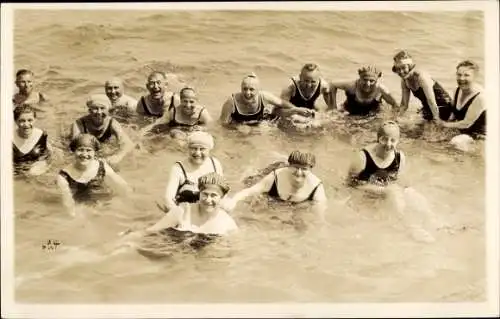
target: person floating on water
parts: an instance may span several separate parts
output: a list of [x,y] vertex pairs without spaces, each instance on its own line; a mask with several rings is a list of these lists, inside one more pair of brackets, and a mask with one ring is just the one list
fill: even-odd
[[155,127],[159,125],[168,125],[170,136],[174,138],[180,138],[185,139],[187,133],[198,130],[202,130],[213,121],[206,107],[199,104],[197,92],[191,87],[185,87],[180,90],[180,106],[170,106],[167,112],[165,112],[163,117],[160,118],[150,125],[142,129],[143,135],[151,131]]
[[486,132],[486,104],[484,100],[483,88],[476,82],[476,77],[479,71],[479,66],[471,60],[466,60],[459,63],[456,68],[456,78],[458,86],[455,92],[452,111],[449,120],[440,124],[444,127],[457,129],[460,130],[461,134],[453,138],[451,143],[455,145],[460,149],[466,150],[473,139],[484,139]]
[[47,171],[53,150],[48,140],[48,135],[45,131],[34,126],[36,122],[36,111],[29,105],[22,105],[14,108],[14,120],[17,126],[13,135],[13,152],[14,174],[24,174],[33,176],[40,175]]
[[[399,185],[402,173],[405,171],[406,162],[405,153],[397,148],[400,138],[400,129],[398,124],[393,121],[386,121],[379,128],[377,134],[377,142],[366,146],[360,151],[357,150],[354,155],[349,168],[346,182],[347,186],[363,191],[373,196],[387,199],[394,209],[407,220],[413,218],[411,209],[418,211],[418,213],[424,215],[419,217],[432,218],[432,214],[425,198],[409,187]],[[409,221],[414,236],[423,241],[433,241],[434,239],[429,233],[413,221]]]
[[167,83],[167,78],[164,72],[154,71],[147,78],[146,87],[149,93],[149,94],[141,97],[137,103],[136,112],[142,119],[151,122],[164,116],[165,111],[179,104],[179,96],[173,92],[169,92],[166,87]]
[[89,114],[77,119],[73,124],[71,130],[70,139],[73,139],[83,133],[94,135],[98,139],[100,143],[106,143],[110,141],[114,135],[120,144],[120,151],[110,156],[106,160],[112,165],[119,163],[128,153],[132,151],[135,146],[123,129],[118,121],[109,116],[110,101],[106,95],[98,94],[90,96],[87,103]]
[[131,118],[135,116],[136,112],[137,100],[130,96],[124,94],[124,87],[123,82],[120,78],[114,77],[105,82],[104,87],[106,96],[109,98],[111,105],[109,112],[109,114],[121,123],[129,123]]
[[70,149],[74,156],[73,163],[59,171],[57,178],[57,184],[62,196],[63,204],[67,211],[72,216],[76,216],[76,203],[90,203],[109,198],[110,193],[109,188],[126,197],[133,191],[124,180],[103,160],[97,158],[96,154],[100,149],[100,144],[97,138],[89,134],[80,134],[70,143]]
[[450,114],[452,106],[452,100],[450,96],[439,82],[435,81],[428,73],[418,69],[413,61],[412,57],[408,52],[403,50],[397,53],[393,58],[394,64],[391,70],[401,77],[402,98],[401,99],[399,116],[403,116],[409,107],[410,95],[410,91],[421,103],[422,107],[421,111],[424,121],[433,121],[438,124],[443,120],[447,120]]
[[[331,100],[329,109],[335,109],[341,112],[344,112],[349,115],[366,116],[377,115],[381,110],[382,100],[392,106],[392,110],[399,110],[399,106],[395,99],[386,87],[379,81],[383,74],[375,66],[369,65],[358,69],[359,78],[353,81],[333,82],[330,83]],[[338,89],[345,90],[346,100],[342,105],[337,105],[336,93]]]
[[214,139],[208,132],[196,131],[189,134],[187,138],[187,144],[188,156],[185,161],[178,161],[172,166],[167,184],[165,196],[165,207],[160,207],[165,211],[169,211],[177,206],[181,203],[190,202],[196,202],[199,198],[199,189],[196,183],[199,177],[208,173],[213,172],[223,175],[223,169],[221,163],[215,157],[210,156],[210,152],[214,147]]
[[307,117],[314,113],[309,110],[303,110],[296,107],[292,104],[266,91],[260,90],[260,81],[254,73],[246,75],[242,80],[241,85],[241,92],[235,93],[223,104],[220,116],[220,121],[222,125],[227,126],[234,124],[256,125],[266,121],[271,121],[275,120],[280,116],[286,116],[297,113]]
[[17,70],[15,84],[18,90],[18,92],[14,95],[12,99],[14,106],[30,105],[39,111],[41,110],[36,107],[41,106],[49,102],[47,95],[38,91],[33,91],[34,73],[30,70],[25,69]]
[[310,171],[316,164],[315,156],[313,154],[299,151],[292,151],[288,158],[288,163],[274,163],[270,166],[271,172],[266,175],[252,186],[240,191],[230,198],[228,196],[223,205],[232,211],[238,202],[252,196],[263,194],[267,194],[270,198],[289,203],[303,203],[308,202],[313,204],[312,209],[318,216],[320,221],[324,221],[324,214],[327,207],[327,199],[322,181]]

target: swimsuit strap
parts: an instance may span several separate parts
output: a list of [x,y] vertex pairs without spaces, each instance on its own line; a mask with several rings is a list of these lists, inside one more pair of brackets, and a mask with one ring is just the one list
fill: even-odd
[[312,191],[307,199],[308,200],[313,200],[314,197],[317,190],[320,186],[321,184],[322,186],[322,182],[319,182],[316,186]]
[[198,119],[198,123],[199,123],[202,115],[202,113],[205,109],[205,107],[202,107],[202,108],[199,113]]
[[217,173],[217,170],[214,159],[213,157],[210,157],[210,159],[212,163],[214,170],[215,173]]
[[186,181],[188,181],[188,177],[186,172],[181,162],[179,161],[175,162],[179,165],[182,171]]

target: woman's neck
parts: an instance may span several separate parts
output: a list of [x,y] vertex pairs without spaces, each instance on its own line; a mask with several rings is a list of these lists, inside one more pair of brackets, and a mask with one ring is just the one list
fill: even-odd
[[388,158],[389,157],[393,150],[387,151],[385,149],[382,145],[378,144],[375,147],[375,155],[379,158],[384,160]]

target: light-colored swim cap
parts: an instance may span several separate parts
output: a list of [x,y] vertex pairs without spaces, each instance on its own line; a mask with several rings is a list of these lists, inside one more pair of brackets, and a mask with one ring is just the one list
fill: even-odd
[[314,167],[316,163],[315,160],[315,156],[311,153],[302,152],[298,151],[294,151],[289,155],[288,159],[288,163],[291,165],[297,165],[306,166],[312,168]]
[[382,76],[382,72],[378,70],[375,66],[371,65],[366,65],[368,66],[363,66],[362,68],[358,69],[358,75],[361,76],[369,75],[374,77],[379,78]]
[[111,107],[111,103],[106,95],[102,94],[94,94],[89,97],[86,104],[88,106],[86,107],[99,106],[103,106],[107,108],[109,108]]
[[190,145],[202,145],[210,149],[214,149],[214,140],[211,134],[201,131],[196,131],[191,133],[190,133],[187,138],[187,144]]
[[399,137],[400,135],[400,128],[398,123],[394,121],[390,120],[385,122],[384,122],[379,128],[377,132],[377,140],[381,137],[387,135],[391,133],[393,133]]
[[95,136],[88,134],[81,134],[76,137],[76,138],[72,140],[69,147],[72,152],[75,152],[78,148],[82,146],[86,146],[91,147],[95,151],[99,151],[100,147],[100,144],[98,140]]
[[230,189],[230,188],[224,177],[217,173],[213,172],[202,176],[198,179],[198,184],[200,191],[202,191],[208,187],[208,186],[213,185],[220,187],[224,195],[228,193]]

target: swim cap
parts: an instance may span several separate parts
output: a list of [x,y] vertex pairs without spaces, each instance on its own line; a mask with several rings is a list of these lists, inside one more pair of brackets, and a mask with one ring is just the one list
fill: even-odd
[[86,146],[91,147],[95,151],[99,151],[100,147],[100,144],[98,140],[95,136],[88,134],[81,134],[72,140],[69,147],[72,152],[75,152],[78,148],[82,146]]
[[396,134],[399,138],[400,134],[400,129],[398,123],[390,120],[383,123],[379,128],[377,132],[377,140],[382,136],[386,135],[390,132],[396,133]]
[[107,108],[109,108],[111,107],[111,103],[106,95],[102,94],[94,94],[88,98],[87,103],[86,102],[87,107],[98,106],[103,106]]
[[223,193],[223,195],[227,194],[229,192],[230,188],[225,179],[222,175],[221,175],[217,173],[213,172],[202,176],[198,178],[198,186],[201,192],[205,189],[210,185],[214,185],[219,186]]
[[313,154],[309,153],[303,153],[299,151],[294,151],[289,155],[288,159],[288,163],[291,165],[295,164],[296,165],[307,166],[311,168],[315,166],[315,157]]
[[187,138],[187,144],[190,145],[201,145],[205,146],[210,149],[213,149],[214,145],[214,141],[213,137],[209,133],[201,131],[197,131],[190,133]]
[[471,69],[476,72],[479,71],[479,66],[474,62],[470,60],[464,60],[459,63],[456,68],[457,70],[461,67],[466,67]]
[[194,88],[189,86],[185,86],[187,87],[183,87],[180,91],[179,94],[181,97],[184,96],[185,92],[188,91],[192,91],[196,96],[196,92]]
[[363,66],[362,68],[358,69],[358,72],[359,76],[370,75],[374,77],[379,78],[382,76],[382,72],[378,70],[375,66],[371,65],[367,65],[369,66]]

